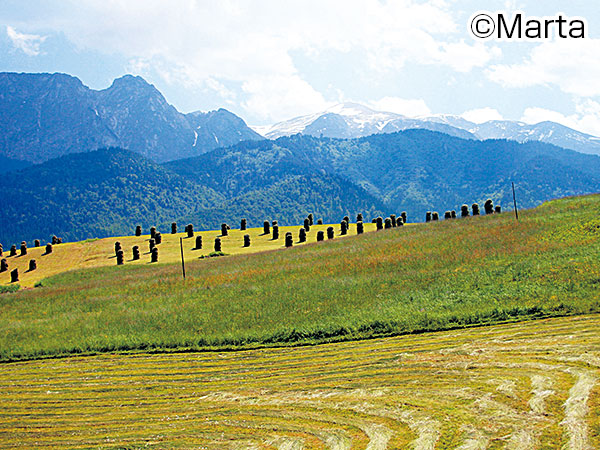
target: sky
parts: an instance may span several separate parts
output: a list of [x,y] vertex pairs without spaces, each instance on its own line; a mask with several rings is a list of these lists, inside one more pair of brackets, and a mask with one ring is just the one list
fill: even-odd
[[[379,110],[395,112],[412,117],[439,114],[457,114],[476,122],[495,119],[521,120],[532,124],[549,119],[594,135],[600,135],[600,11],[595,0],[507,0],[386,0],[168,0],[1,0],[0,5],[0,71],[21,72],[63,72],[77,77],[92,89],[106,89],[114,79],[128,73],[141,76],[158,88],[170,103],[183,112],[225,108],[242,117],[250,125],[267,125],[301,115],[319,112],[340,102],[357,102]],[[581,17],[586,20],[585,39],[562,39],[556,36],[544,40],[478,39],[469,33],[471,16],[480,11],[504,12],[507,17],[520,10],[525,17]]]

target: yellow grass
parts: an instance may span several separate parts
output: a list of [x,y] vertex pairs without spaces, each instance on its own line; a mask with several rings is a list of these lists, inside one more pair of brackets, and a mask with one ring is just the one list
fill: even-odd
[[[38,248],[29,248],[26,256],[9,257],[9,248],[3,250],[9,265],[9,271],[0,274],[0,285],[10,285],[10,271],[19,268],[19,284],[24,287],[32,287],[44,278],[71,270],[116,265],[114,246],[115,241],[121,242],[125,257],[125,264],[151,264],[148,245],[149,235],[137,236],[123,236],[54,245],[52,254],[44,255],[45,244]],[[227,237],[222,237],[222,251],[227,254],[246,254],[285,248],[285,232],[292,232],[295,246],[304,244],[297,243],[299,226],[280,227],[280,235],[278,240],[272,240],[272,234],[264,235],[263,228],[253,228],[243,231],[232,229]],[[173,263],[181,261],[179,238],[183,237],[185,260],[190,261],[209,254],[214,251],[214,239],[222,233],[215,230],[196,232],[194,238],[188,238],[185,233],[171,234],[162,232],[162,242],[159,246],[159,263]],[[341,226],[337,225],[313,225],[307,235],[307,243],[316,242],[316,233],[320,230],[325,232],[329,226],[333,226],[335,231],[335,239],[342,238],[339,234]],[[132,261],[132,248],[135,244],[140,247],[140,261]],[[198,233],[203,237],[203,246],[202,250],[195,250],[195,237]],[[246,233],[251,236],[251,247],[243,248],[243,237]],[[37,261],[37,269],[31,272],[27,272],[31,258]],[[364,223],[365,232],[374,231],[376,227],[373,223]],[[351,224],[347,236],[356,235],[356,224]],[[18,247],[17,255],[21,255]]]
[[505,449],[561,449],[584,450],[600,448],[600,314],[408,336],[295,348],[266,349],[227,353],[117,354],[0,364],[0,448],[155,448],[256,449]]

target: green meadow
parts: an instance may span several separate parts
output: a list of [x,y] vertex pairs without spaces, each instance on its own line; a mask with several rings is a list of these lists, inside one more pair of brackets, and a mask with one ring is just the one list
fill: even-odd
[[0,359],[5,361],[64,355],[143,350],[150,351],[228,349],[320,343],[466,327],[476,325],[600,311],[600,195],[557,200],[520,213],[518,223],[512,213],[508,213],[420,224],[340,238],[338,224],[334,240],[257,253],[189,260],[186,264],[187,278],[183,281],[179,263],[113,265],[61,273],[42,280],[40,287],[0,294]]

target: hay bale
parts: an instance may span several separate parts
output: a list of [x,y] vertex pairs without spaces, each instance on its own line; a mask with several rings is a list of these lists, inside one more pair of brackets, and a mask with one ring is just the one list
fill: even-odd
[[222,251],[222,247],[221,240],[219,237],[216,237],[214,243],[214,251],[216,252],[220,252]]
[[241,231],[245,231],[247,227],[247,220],[244,218],[242,218],[240,224],[240,229]]
[[18,268],[15,268],[15,269],[11,271],[11,283],[14,283],[19,281],[19,275]]
[[224,236],[228,236],[228,227],[226,223],[222,223],[221,226],[221,235]]
[[267,220],[265,220],[263,224],[263,234],[270,234],[270,222]]
[[175,222],[174,221],[171,225],[171,234],[176,234],[177,232],[177,223]]
[[187,237],[190,238],[194,236],[194,233],[193,224],[188,224],[186,227],[186,229]]
[[347,235],[348,227],[348,222],[347,222],[344,220],[342,220],[340,224],[340,234],[343,235]]
[[10,249],[10,256],[12,257],[17,255],[17,248],[15,244],[13,244]]
[[324,240],[324,233],[321,229],[320,231],[318,231],[316,236],[317,242],[320,242]]
[[27,246],[25,241],[23,241],[20,246],[20,255],[23,256],[27,255]]
[[202,237],[203,236],[199,235],[196,237],[195,244],[195,249],[202,249],[203,241],[202,242]]
[[288,248],[293,246],[293,237],[291,232],[286,232],[285,237],[285,247]]
[[116,255],[116,259],[117,265],[123,265],[124,263],[124,254],[123,250],[119,250]]
[[35,239],[34,242],[34,247],[40,247],[40,241],[39,239]]
[[272,239],[275,240],[279,239],[279,228],[277,224],[275,223],[272,228]]
[[244,243],[243,244],[244,247],[250,247],[251,243],[250,235],[249,234],[245,234],[243,238]]
[[141,236],[142,232],[142,227],[139,225],[137,225],[135,229],[135,236],[137,236],[137,237]]
[[327,238],[329,239],[333,239],[334,237],[334,228],[330,226],[330,227],[327,228]]
[[357,224],[357,234],[363,234],[364,232],[364,225],[362,221],[358,221]]
[[151,262],[153,263],[158,262],[158,248],[156,247],[154,247],[151,253]]
[[137,245],[132,247],[132,259],[134,260],[138,260],[140,259],[140,255],[139,246],[138,247]]
[[379,232],[379,230],[383,230],[383,220],[380,216],[375,219],[376,228]]
[[9,266],[7,260],[4,258],[0,260],[0,273],[3,272],[7,271]]
[[306,235],[307,231],[305,228],[300,228],[299,231],[299,242],[301,243],[306,242],[307,234]]
[[53,252],[53,248],[52,244],[48,243],[45,248],[45,254],[51,254]]
[[29,270],[30,272],[36,270],[37,268],[37,264],[35,259],[33,259],[29,261]]

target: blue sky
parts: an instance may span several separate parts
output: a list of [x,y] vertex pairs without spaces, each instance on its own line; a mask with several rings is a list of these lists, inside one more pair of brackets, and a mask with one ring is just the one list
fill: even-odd
[[[600,136],[600,9],[595,1],[522,1],[394,0],[284,1],[102,0],[21,1],[3,0],[0,4],[0,70],[23,72],[64,72],[76,76],[93,89],[107,88],[113,79],[127,73],[140,75],[153,84],[182,112],[227,108],[253,125],[263,125],[322,110],[339,102],[354,101],[379,109],[415,116],[444,113],[461,115],[475,121],[501,118],[531,122],[551,120]],[[513,12],[519,10],[530,16],[581,16],[587,20],[587,38],[530,42],[477,40],[468,33],[468,17],[480,10]]]

